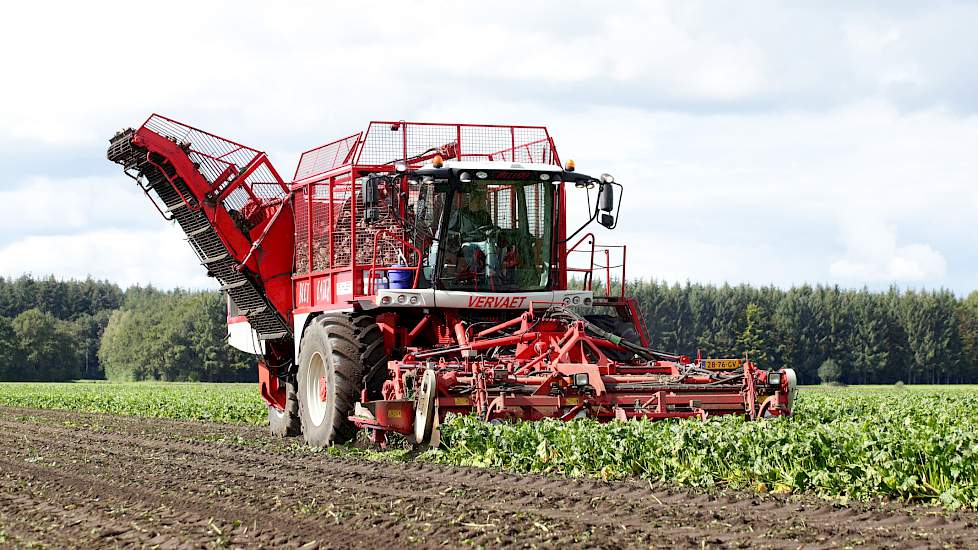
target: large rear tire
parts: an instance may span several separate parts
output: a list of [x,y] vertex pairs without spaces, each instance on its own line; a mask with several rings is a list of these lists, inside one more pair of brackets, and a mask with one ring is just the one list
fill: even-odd
[[296,383],[294,379],[290,379],[285,383],[286,397],[286,405],[284,410],[280,410],[272,406],[268,405],[268,414],[270,433],[275,436],[282,437],[291,437],[301,435],[301,420],[300,422],[298,399],[296,393]]
[[363,381],[367,391],[369,399],[382,399],[383,384],[387,379],[389,357],[385,347],[383,333],[372,316],[362,314],[353,316],[351,320],[355,327],[358,341],[360,345],[360,360],[363,367]]
[[[300,345],[297,393],[302,432],[307,443],[315,447],[321,447],[348,442],[356,436],[356,428],[349,418],[364,386],[364,378],[369,374],[368,393],[378,392],[376,370],[387,365],[387,357],[383,344],[383,337],[373,318],[367,315],[347,313],[327,313],[316,318],[305,328]],[[379,377],[379,383],[383,384],[383,377]]]

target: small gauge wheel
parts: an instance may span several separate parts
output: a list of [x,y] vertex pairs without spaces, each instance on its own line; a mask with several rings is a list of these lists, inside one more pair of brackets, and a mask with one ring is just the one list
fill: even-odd
[[797,375],[794,369],[790,368],[783,369],[788,381],[788,401],[787,405],[789,410],[792,410],[797,391]]
[[429,445],[432,437],[435,413],[436,389],[436,377],[433,369],[427,369],[422,376],[421,383],[417,394],[417,398],[415,410],[414,429],[415,440],[418,445]]

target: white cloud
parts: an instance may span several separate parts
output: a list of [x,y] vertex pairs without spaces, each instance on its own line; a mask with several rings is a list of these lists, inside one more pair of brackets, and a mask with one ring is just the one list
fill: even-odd
[[827,282],[857,286],[911,283],[968,289],[978,266],[966,262],[971,245],[964,249],[958,239],[978,232],[978,219],[971,199],[978,169],[978,119],[959,117],[940,109],[904,114],[880,102],[866,102],[823,113],[695,115],[597,109],[570,120],[560,120],[554,129],[564,157],[573,156],[582,172],[612,171],[627,189],[618,233],[602,239],[627,242],[639,252],[630,254],[634,272],[675,280],[790,284]]
[[[612,172],[626,188],[620,228],[613,234],[595,226],[600,242],[629,244],[629,274],[675,281],[749,282],[785,285],[824,282],[859,286],[910,283],[968,289],[975,266],[953,264],[963,253],[947,246],[948,235],[974,235],[978,228],[975,212],[973,174],[978,173],[978,119],[956,117],[941,109],[904,114],[880,102],[865,102],[824,113],[704,114],[652,113],[636,109],[589,107],[570,117],[553,116],[553,110],[535,103],[487,102],[473,106],[461,101],[447,102],[417,113],[418,119],[548,122],[563,157],[574,158],[584,173]],[[0,192],[0,219],[8,220],[5,232],[54,233],[98,227],[123,231],[136,226],[152,233],[164,223],[128,178],[120,174],[114,178],[33,180],[11,192]],[[188,249],[183,256],[174,256],[168,267],[186,275],[203,272]],[[102,267],[95,255],[72,258],[70,267],[49,267],[84,274]],[[569,227],[576,227],[584,217],[584,197],[572,191]],[[146,274],[162,266],[155,258],[147,255],[132,258]],[[32,200],[40,207],[22,210]],[[872,220],[856,227],[853,221]]]
[[[723,239],[703,239],[698,236],[684,236],[681,230],[675,231],[630,232],[599,237],[599,243],[627,243],[628,257],[627,273],[629,278],[639,278],[682,283],[688,281],[738,284],[742,283],[765,284],[776,283],[788,285],[794,282],[795,272],[805,267],[804,259],[791,264],[785,262],[775,247],[762,243],[752,245]],[[604,272],[595,274],[595,278],[604,277]]]
[[[560,2],[503,1],[448,11],[438,2],[349,4],[321,3],[281,6],[243,2],[169,2],[166,9],[131,2],[49,5],[40,1],[7,6],[0,48],[22,54],[0,58],[0,71],[25,85],[5,87],[0,105],[0,141],[52,144],[100,144],[118,127],[139,122],[152,110],[188,118],[218,129],[232,129],[249,142],[341,134],[368,117],[399,118],[445,101],[532,100],[564,109],[575,104],[631,105],[649,109],[738,110],[775,106],[816,110],[877,94],[899,100],[907,98],[906,82],[912,82],[915,102],[926,90],[930,106],[959,100],[955,87],[972,88],[966,72],[949,70],[948,53],[933,44],[938,32],[957,58],[966,55],[973,32],[959,22],[973,20],[978,7],[954,5],[941,10],[887,9],[885,17],[867,9],[750,6],[691,2],[619,2],[612,11],[597,3],[568,8]],[[139,28],[139,47],[120,47],[119,36]]]
[[178,227],[163,219],[131,179],[120,174],[115,177],[50,178],[41,176],[29,178],[14,188],[0,191],[0,274],[11,277],[26,273],[72,278],[92,277],[111,280],[123,285],[153,285],[163,287],[213,288],[216,284],[207,277]]
[[0,239],[8,239],[27,233],[58,233],[108,227],[157,227],[150,214],[156,212],[133,180],[119,174],[115,177],[54,178],[43,176],[30,177],[15,187],[8,189],[0,189]]
[[943,256],[928,245],[916,243],[902,245],[898,244],[897,227],[866,219],[854,219],[844,223],[843,239],[846,249],[845,257],[833,262],[829,268],[832,276],[844,281],[857,284],[886,282],[905,283],[918,283],[939,280],[945,276],[947,265]]
[[26,273],[41,275],[53,274],[60,278],[84,278],[88,276],[114,281],[124,286],[135,285],[152,285],[163,288],[215,288],[217,284],[206,276],[178,228],[171,225],[155,230],[134,231],[121,229],[98,230],[67,235],[28,236],[0,247],[0,273],[10,277]]
[[[909,282],[967,290],[975,285],[970,238],[978,229],[975,176],[978,172],[978,82],[960,68],[975,65],[977,5],[947,4],[939,7],[891,6],[760,5],[650,2],[575,5],[502,1],[449,11],[436,2],[277,5],[237,3],[167,4],[167,9],[131,3],[61,6],[56,11],[41,3],[20,3],[6,9],[0,49],[23,53],[0,58],[0,71],[25,85],[0,89],[0,165],[15,164],[20,150],[62,145],[100,166],[107,138],[121,126],[138,125],[151,111],[161,112],[268,151],[283,175],[291,174],[299,151],[361,129],[370,118],[548,124],[564,159],[574,158],[583,172],[613,172],[627,188],[618,234],[598,231],[600,240],[628,242],[631,274],[668,279],[767,283],[838,282],[855,285]],[[24,256],[28,269],[6,257],[4,270],[107,275],[117,280],[134,281],[153,276],[178,283],[202,274],[186,244],[173,239],[165,264],[149,253],[127,254],[125,263],[105,257],[116,235],[129,248],[160,246],[163,224],[129,179],[122,176],[90,176],[90,168],[69,179],[53,178],[74,168],[53,153],[48,165],[33,163],[0,184],[0,247]],[[86,253],[59,257],[32,252],[35,244],[83,249]],[[125,47],[123,38],[137,28],[139,46]],[[573,227],[584,209],[571,207]]]

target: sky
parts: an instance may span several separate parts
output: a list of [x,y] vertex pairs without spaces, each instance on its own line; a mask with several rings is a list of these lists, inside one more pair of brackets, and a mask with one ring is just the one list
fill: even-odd
[[[177,228],[162,220],[133,182],[104,158],[108,139],[120,128],[138,126],[154,111],[266,151],[281,174],[292,174],[301,151],[365,128],[370,119],[548,125],[562,158],[573,158],[582,173],[612,173],[624,187],[620,224],[614,232],[595,227],[600,242],[628,244],[628,276],[669,281],[766,285],[837,284],[846,287],[948,288],[962,295],[978,288],[978,184],[978,3],[960,2],[474,2],[274,3],[270,2],[58,3],[35,1],[6,5],[0,24],[0,174],[0,276],[96,277],[127,285],[214,288]],[[586,209],[582,196],[579,201],[571,226]]]

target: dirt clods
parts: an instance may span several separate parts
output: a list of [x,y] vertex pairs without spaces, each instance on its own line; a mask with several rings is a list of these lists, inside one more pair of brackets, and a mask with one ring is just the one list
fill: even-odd
[[831,548],[835,547],[966,548],[978,543],[978,514],[884,503],[843,506],[810,498],[697,491],[651,486],[646,482],[612,482],[519,475],[417,462],[391,463],[336,457],[310,451],[296,441],[270,438],[262,428],[52,411],[0,408],[0,546],[68,548],[115,547],[195,548],[205,547],[340,548],[419,546],[645,548]]

